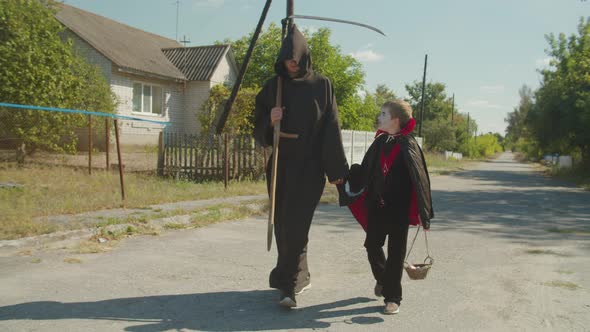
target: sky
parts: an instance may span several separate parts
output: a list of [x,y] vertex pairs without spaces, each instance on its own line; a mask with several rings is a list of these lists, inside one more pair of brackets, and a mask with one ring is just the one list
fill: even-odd
[[[340,46],[343,53],[352,55],[362,63],[365,74],[365,88],[373,92],[378,84],[385,84],[400,97],[406,97],[405,84],[422,80],[424,57],[428,53],[427,82],[443,82],[450,97],[454,93],[456,108],[463,113],[468,113],[476,120],[480,133],[495,132],[504,134],[506,126],[504,119],[519,103],[518,89],[524,84],[536,89],[542,79],[539,70],[548,66],[549,58],[545,51],[548,45],[544,36],[550,33],[571,35],[576,32],[580,17],[590,17],[590,1],[578,0],[427,0],[408,1],[393,0],[295,0],[295,14],[310,15],[352,20],[373,25],[385,32],[386,38],[368,29],[341,24],[306,20],[295,21],[298,25],[311,31],[325,26],[332,30],[331,42]],[[190,46],[208,45],[227,38],[237,39],[251,32],[258,22],[265,0],[178,0],[178,39],[187,38]],[[64,0],[68,4],[101,15],[140,29],[175,39],[177,34],[177,0]],[[271,22],[279,24],[286,11],[286,0],[274,0],[266,20],[265,27]]]

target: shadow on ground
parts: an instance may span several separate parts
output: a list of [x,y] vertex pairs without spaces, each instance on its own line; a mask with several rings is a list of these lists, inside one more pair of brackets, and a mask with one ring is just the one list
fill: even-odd
[[[343,322],[349,324],[367,325],[384,322],[383,318],[362,316],[366,314],[373,314],[382,309],[376,300],[360,297],[292,310],[281,309],[277,304],[277,292],[272,290],[255,290],[251,291],[234,291],[179,295],[169,295],[113,299],[103,301],[66,303],[49,301],[24,303],[10,306],[0,307],[0,320],[43,320],[88,319],[130,322],[125,331],[139,332],[188,329],[192,330],[227,331],[249,330],[253,331],[276,330],[323,329],[330,327],[332,323],[323,321],[341,318]],[[345,308],[356,304],[367,304],[361,308]]]
[[[435,217],[432,221],[432,231],[459,231],[471,233],[482,233],[487,236],[495,236],[521,243],[531,244],[538,240],[581,240],[587,242],[586,248],[590,250],[590,232],[590,192],[582,190],[566,182],[547,177],[537,172],[530,172],[530,167],[512,162],[504,162],[512,165],[504,170],[469,170],[447,177],[444,183],[453,183],[468,180],[465,186],[454,186],[450,190],[439,189],[432,192]],[[347,209],[332,207],[319,212],[323,218],[316,218],[315,223],[331,227],[330,232],[362,231]],[[525,167],[524,171],[518,167]]]

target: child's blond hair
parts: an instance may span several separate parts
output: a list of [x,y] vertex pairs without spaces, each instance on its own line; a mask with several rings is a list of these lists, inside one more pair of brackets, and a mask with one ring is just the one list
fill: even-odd
[[392,118],[400,118],[400,125],[402,128],[405,127],[408,122],[412,117],[412,108],[409,103],[403,100],[391,100],[393,101],[388,101],[383,104],[382,108],[386,108],[389,111]]

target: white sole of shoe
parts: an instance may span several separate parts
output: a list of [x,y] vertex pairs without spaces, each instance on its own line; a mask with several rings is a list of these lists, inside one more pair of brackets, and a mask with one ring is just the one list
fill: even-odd
[[297,306],[296,302],[294,301],[289,297],[285,297],[278,303],[282,306],[288,308],[292,308]]
[[383,313],[383,314],[390,315],[398,314],[399,312],[399,307],[397,310],[393,311],[394,312],[384,310]]
[[295,292],[295,295],[299,295],[303,293],[305,291],[311,288],[312,286],[310,282],[308,285],[307,285],[297,292]]

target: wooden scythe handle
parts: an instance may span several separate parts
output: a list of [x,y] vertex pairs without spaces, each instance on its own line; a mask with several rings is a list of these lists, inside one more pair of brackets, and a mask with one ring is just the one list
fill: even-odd
[[[280,133],[280,129],[281,125],[279,120],[274,124],[273,143],[273,147],[271,171],[270,200],[270,205],[267,234],[267,251],[270,251],[272,245],[273,229],[275,215],[276,199],[276,191],[277,173]],[[278,75],[277,84],[276,103],[276,107],[282,107],[282,78]]]

